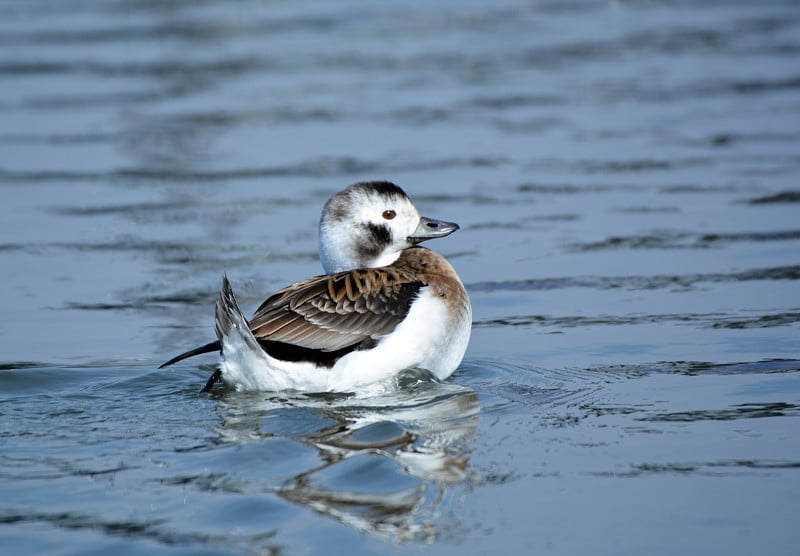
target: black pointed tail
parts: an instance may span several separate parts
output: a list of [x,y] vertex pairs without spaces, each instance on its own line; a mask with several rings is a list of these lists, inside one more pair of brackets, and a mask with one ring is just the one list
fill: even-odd
[[190,357],[215,351],[220,351],[221,347],[219,341],[214,341],[181,354],[164,363],[158,367],[160,369],[168,366]]
[[221,369],[217,368],[208,380],[205,386],[201,389],[199,393],[206,393],[210,391],[214,384],[219,381],[222,373]]

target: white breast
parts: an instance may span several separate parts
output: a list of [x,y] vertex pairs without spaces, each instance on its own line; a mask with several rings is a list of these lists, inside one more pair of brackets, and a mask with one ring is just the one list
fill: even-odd
[[352,352],[338,361],[330,372],[328,390],[352,390],[360,385],[384,381],[392,377],[400,370],[411,368],[421,368],[429,371],[441,380],[447,378],[461,362],[469,340],[471,329],[471,309],[468,303],[455,313],[440,297],[434,296],[428,287],[421,289],[407,316],[392,333],[385,337],[372,349]]

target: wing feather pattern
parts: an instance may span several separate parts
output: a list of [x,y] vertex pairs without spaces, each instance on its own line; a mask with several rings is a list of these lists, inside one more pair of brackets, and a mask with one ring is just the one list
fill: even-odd
[[406,316],[415,297],[425,284],[408,272],[389,267],[354,270],[304,280],[276,293],[262,304],[249,322],[250,329],[262,345],[276,342],[324,352],[333,352],[348,349],[356,349],[360,344],[373,345],[376,340],[392,332]]

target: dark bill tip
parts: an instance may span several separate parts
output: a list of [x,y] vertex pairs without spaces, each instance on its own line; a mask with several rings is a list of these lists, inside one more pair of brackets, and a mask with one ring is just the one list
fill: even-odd
[[455,223],[438,220],[425,217],[421,217],[419,225],[416,229],[408,238],[410,242],[415,244],[430,239],[444,237],[454,232],[459,229],[459,225]]

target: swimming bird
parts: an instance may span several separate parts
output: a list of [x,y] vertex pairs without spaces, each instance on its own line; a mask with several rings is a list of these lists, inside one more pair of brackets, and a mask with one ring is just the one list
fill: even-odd
[[402,188],[388,181],[358,182],[335,194],[325,203],[319,225],[319,253],[326,274],[295,282],[266,299],[248,322],[243,316],[226,275],[215,307],[216,340],[172,358],[159,369],[200,353],[221,351],[221,364],[201,392],[208,391],[219,378],[238,390],[326,392],[380,391],[387,381],[405,369],[424,369],[441,381],[451,375],[463,359],[471,332],[471,306],[467,292],[452,265],[442,256],[417,244],[427,240],[444,237],[459,229],[458,224],[422,217]]

